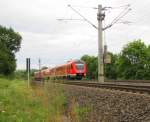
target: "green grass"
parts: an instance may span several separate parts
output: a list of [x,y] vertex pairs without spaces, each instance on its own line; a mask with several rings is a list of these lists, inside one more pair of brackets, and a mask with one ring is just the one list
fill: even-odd
[[[43,86],[33,86],[28,87],[26,82],[22,80],[13,80],[2,78],[0,78],[0,122],[62,122],[64,117],[68,113],[64,113],[67,111],[67,100],[64,94],[62,86],[52,83],[46,83],[43,88]],[[69,111],[74,111],[75,115],[75,119],[83,121],[83,118],[87,112],[87,108],[82,108],[76,105]]]
[[12,80],[0,79],[0,122],[28,122],[32,121],[39,122],[43,122],[43,121],[46,117],[47,110],[43,108],[42,102],[38,97],[34,96],[33,95],[33,91],[32,89],[27,87],[26,83],[23,81]]
[[66,103],[66,99],[63,92],[63,89],[58,85],[51,83],[45,84],[45,86],[32,86],[28,87],[26,82],[22,80],[11,80],[3,78],[0,78],[0,122],[62,122],[62,117],[63,119],[65,112],[64,114]]

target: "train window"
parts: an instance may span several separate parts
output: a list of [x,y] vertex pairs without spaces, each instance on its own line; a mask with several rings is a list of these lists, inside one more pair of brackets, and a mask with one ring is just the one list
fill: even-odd
[[84,68],[84,64],[76,64],[76,69],[79,70],[83,70]]
[[75,63],[78,64],[84,64],[83,61],[79,60],[76,60]]

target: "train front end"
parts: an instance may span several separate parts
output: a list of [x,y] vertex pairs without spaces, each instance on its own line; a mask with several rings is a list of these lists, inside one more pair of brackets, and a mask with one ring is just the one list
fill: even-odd
[[73,63],[73,68],[76,79],[81,80],[82,78],[86,76],[86,65],[83,61],[79,60],[75,60]]

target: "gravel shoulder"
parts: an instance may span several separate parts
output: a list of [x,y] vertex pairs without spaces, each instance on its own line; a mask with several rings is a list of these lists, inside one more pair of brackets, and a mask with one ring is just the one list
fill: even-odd
[[84,121],[89,122],[150,122],[150,95],[134,93],[125,92],[123,91],[111,90],[95,88],[91,88],[78,86],[68,85],[62,85],[64,89],[64,92],[68,100],[69,105],[70,104],[72,99],[76,99],[75,100],[79,105],[80,106],[86,107],[90,107],[90,111],[89,112],[86,116],[84,120]]

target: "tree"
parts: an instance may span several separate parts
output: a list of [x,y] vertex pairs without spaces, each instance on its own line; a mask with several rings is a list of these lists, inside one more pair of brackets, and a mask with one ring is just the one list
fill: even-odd
[[[98,58],[94,56],[85,55],[81,57],[81,60],[85,61],[87,68],[87,78],[90,79],[97,79],[98,77]],[[109,64],[105,64],[104,69],[105,73],[104,73],[106,78],[109,79],[117,79],[117,75],[116,66],[117,66],[116,62],[118,57],[117,55],[113,55],[112,53],[108,53],[110,54],[112,58],[112,62]]]
[[150,62],[149,62],[150,57],[149,53],[150,53],[149,47],[148,47],[140,40],[136,40],[126,45],[123,49],[119,56],[118,65],[118,73],[119,77],[123,78],[124,79],[150,79],[150,73],[149,75],[150,70],[149,65],[150,67]]
[[14,31],[12,28],[7,29],[7,28],[0,25],[0,41],[5,44],[9,51],[10,49],[11,53],[15,53],[19,51],[21,44],[22,37],[21,37],[19,33],[15,32]]
[[41,69],[41,70],[48,69],[48,67],[47,66],[43,66]]
[[[148,46],[147,46],[140,40],[136,40],[132,42],[131,42],[124,46],[123,50],[118,54],[117,55],[109,52],[109,55],[110,53],[112,59],[110,64],[105,64],[104,69],[105,72],[104,73],[106,79],[126,79],[141,80],[139,79],[147,80],[145,79],[150,80],[150,45]],[[98,69],[97,61],[97,57],[86,55],[85,55],[81,57],[81,60],[85,61],[85,62],[87,66],[87,78],[90,79],[97,79]]]
[[87,69],[87,73],[85,74],[87,74],[87,78],[90,79],[97,79],[98,75],[98,67],[97,69],[98,65],[97,61],[98,63],[97,57],[93,56],[85,55],[81,57],[81,60],[85,61]]
[[0,26],[0,74],[8,75],[14,72],[16,67],[16,64],[15,53],[19,51],[22,38],[19,34],[20,33],[13,32],[15,31],[11,28],[8,29],[5,27]]

